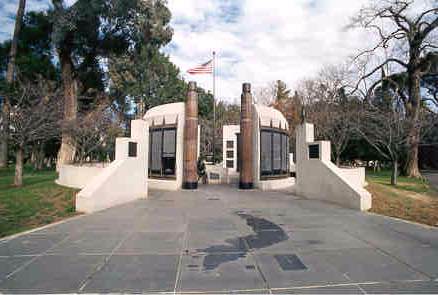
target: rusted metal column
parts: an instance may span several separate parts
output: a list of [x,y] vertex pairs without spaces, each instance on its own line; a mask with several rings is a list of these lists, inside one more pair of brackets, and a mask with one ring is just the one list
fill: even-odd
[[184,154],[183,189],[197,189],[198,184],[197,167],[198,128],[198,108],[197,87],[195,82],[189,82],[189,86],[187,95],[187,99],[185,105],[185,116],[184,139]]
[[253,145],[252,131],[253,126],[252,121],[252,102],[251,87],[250,83],[244,83],[242,88],[241,103],[240,126],[240,130],[241,146],[240,144],[241,153],[240,151],[241,163],[239,189],[253,189],[253,161],[252,157]]

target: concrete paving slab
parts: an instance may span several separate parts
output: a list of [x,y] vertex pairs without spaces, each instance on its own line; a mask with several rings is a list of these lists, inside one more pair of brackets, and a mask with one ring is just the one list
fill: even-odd
[[78,292],[82,286],[81,292],[173,292],[177,292],[266,293],[354,293],[358,290],[387,290],[402,293],[404,287],[417,293],[435,290],[435,280],[438,276],[438,248],[436,242],[438,230],[377,215],[345,209],[334,205],[295,197],[283,192],[240,191],[231,186],[202,186],[198,191],[164,192],[151,192],[148,200],[140,200],[96,213],[75,218],[48,228],[0,241],[0,279],[15,271],[12,275],[0,283],[0,290],[9,293]]
[[46,253],[53,255],[75,255],[79,254],[88,255],[90,254],[107,255],[111,254],[115,248],[124,238],[127,234],[114,233],[106,232],[81,232],[73,234],[67,239],[50,250]]
[[248,248],[246,243],[241,234],[237,231],[218,231],[216,232],[199,231],[195,232],[188,232],[187,237],[187,244],[186,248],[189,253],[212,253],[247,252]]
[[437,248],[421,246],[419,245],[415,247],[409,246],[404,247],[400,245],[387,252],[393,256],[407,264],[426,275],[431,279],[438,279],[438,250]]
[[409,266],[397,260],[374,249],[343,249],[341,250],[335,250],[314,252],[311,254],[314,258],[329,264],[339,272],[350,278],[350,279],[355,282],[397,281],[410,280],[426,280],[429,278],[416,271]]
[[0,257],[0,282],[6,278],[6,276],[10,274],[17,269],[23,265],[27,262],[34,258],[33,256],[21,256],[19,257]]
[[182,292],[195,291],[226,292],[230,290],[250,290],[255,289],[260,290],[266,287],[263,279],[257,269],[253,259],[245,253],[216,253],[214,254],[204,254],[184,255],[182,259],[181,268],[181,275],[177,290]]
[[315,287],[296,288],[290,289],[273,289],[270,291],[274,294],[364,294],[363,290],[357,285],[351,284],[353,285],[337,285],[333,286]]
[[[260,240],[255,240],[247,239],[249,246],[257,252],[255,253],[287,253],[291,251],[310,251],[321,250],[340,249],[363,248],[369,248],[372,247],[345,232],[333,229],[309,229],[305,230],[297,230],[285,232],[288,238],[280,242],[266,247],[260,247]],[[280,233],[276,232],[263,232],[264,239],[272,238]]]
[[72,293],[78,291],[82,282],[103,262],[105,256],[41,256],[27,266],[22,270],[18,272],[14,275],[0,283],[0,292],[11,293]]
[[337,283],[351,283],[350,279],[323,260],[317,259],[313,255],[308,253],[304,254],[298,254],[295,252],[287,252],[282,255],[296,255],[305,267],[305,269],[301,269],[293,270],[283,269],[279,261],[275,256],[279,254],[258,254],[254,256],[270,288],[284,288],[308,286],[314,286],[327,285]]
[[42,253],[48,250],[55,245],[67,237],[68,235],[67,233],[45,234],[32,233],[21,236],[15,238],[9,241],[0,244],[0,256],[4,256],[6,257],[10,256],[25,255],[37,255]]
[[139,220],[134,230],[141,232],[185,232],[187,228],[187,222],[185,218],[181,217],[177,217],[173,218],[170,216],[162,216],[157,215],[153,216],[148,216]]
[[188,227],[189,232],[203,231],[237,231],[238,229],[236,225],[232,219],[228,215],[227,217],[215,218],[216,217],[198,218],[189,218]]
[[115,252],[116,255],[121,254],[137,255],[144,254],[177,254],[181,253],[183,247],[183,243],[184,233],[180,232],[134,232],[125,240]]
[[362,284],[358,285],[367,293],[372,294],[438,294],[438,282],[434,281],[421,281],[419,282],[395,282],[372,284]]
[[82,291],[88,293],[100,293],[133,292],[137,293],[152,292],[170,292],[174,291],[177,274],[178,263],[179,259],[179,255],[113,255],[102,269],[91,277],[84,287]]

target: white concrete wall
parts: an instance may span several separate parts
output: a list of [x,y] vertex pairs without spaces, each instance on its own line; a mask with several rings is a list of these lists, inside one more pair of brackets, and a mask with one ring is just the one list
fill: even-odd
[[294,157],[293,153],[289,153],[289,172],[295,172],[296,168],[295,169]]
[[[232,173],[236,173],[237,171],[237,134],[240,133],[240,125],[224,125],[223,128],[223,168],[227,169]],[[233,168],[227,168],[226,165],[226,161],[228,160],[233,160]],[[229,150],[233,150],[233,158],[227,158],[227,153],[225,153]],[[233,141],[233,148],[227,148],[227,141]]]
[[[371,194],[365,190],[359,178],[352,179],[351,175],[347,176],[343,171],[331,162],[330,157],[330,142],[326,141],[314,142],[314,125],[306,123],[297,127],[296,134],[297,132],[296,157],[296,184],[294,188],[294,192],[299,195],[309,198],[322,200],[338,204],[345,207],[361,210],[367,210],[371,208]],[[309,144],[318,144],[320,147],[320,159],[309,159],[308,150]]]
[[95,165],[85,165],[81,166],[75,165],[61,165],[59,171],[59,178],[55,181],[57,184],[73,188],[78,188],[82,189],[97,175],[101,173],[108,164],[99,163]]
[[[91,213],[134,200],[147,197],[148,143],[148,124],[143,120],[135,120],[131,122],[131,138],[116,138],[116,159],[106,168],[99,174],[94,177],[79,193],[76,198],[76,210],[80,212]],[[137,157],[128,157],[128,146],[129,142],[137,142]]]
[[348,167],[349,168],[339,168],[340,172],[344,175],[343,176],[349,180],[349,182],[354,183],[358,186],[364,187],[368,184],[366,184],[365,175],[365,167],[356,167],[352,168]]

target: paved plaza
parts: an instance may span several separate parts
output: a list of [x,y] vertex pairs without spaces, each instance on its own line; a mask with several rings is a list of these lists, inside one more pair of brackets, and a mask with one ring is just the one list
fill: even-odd
[[137,201],[93,214],[77,217],[62,223],[10,239],[0,241],[0,293],[79,293],[126,292],[275,293],[438,293],[438,230],[368,213],[359,212],[320,202],[303,199],[284,192],[241,191],[229,186],[205,186],[196,191],[169,192],[151,191],[149,199]]

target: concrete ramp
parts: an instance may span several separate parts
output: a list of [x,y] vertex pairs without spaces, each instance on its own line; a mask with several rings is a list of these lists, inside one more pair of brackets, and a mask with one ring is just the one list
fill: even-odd
[[331,162],[331,147],[329,141],[314,141],[314,125],[306,123],[297,127],[297,142],[296,146],[297,150],[296,181],[294,192],[298,195],[312,199],[317,199],[338,204],[345,207],[364,211],[371,209],[371,194],[364,188],[365,184],[365,172],[363,167],[351,169],[341,169]]
[[107,167],[93,178],[79,193],[76,198],[76,210],[79,212],[89,213],[94,212],[141,198],[147,198],[147,177],[148,163],[147,159],[148,151],[148,127],[146,122],[142,120],[136,120],[131,123],[131,138],[116,138],[116,159]]

